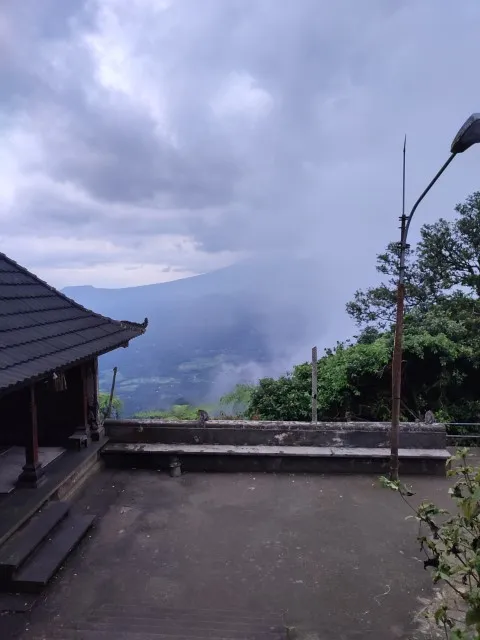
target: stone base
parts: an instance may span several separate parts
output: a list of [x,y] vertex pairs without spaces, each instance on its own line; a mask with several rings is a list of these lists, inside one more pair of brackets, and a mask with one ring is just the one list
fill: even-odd
[[95,442],[99,441],[104,437],[105,433],[105,429],[102,425],[101,427],[99,427],[95,430],[91,430],[90,435],[91,440]]
[[68,438],[67,444],[67,448],[69,449],[78,451],[84,448],[88,447],[89,442],[89,438],[86,432],[76,432]]
[[35,465],[25,465],[22,472],[18,478],[16,482],[17,487],[33,488],[37,488],[43,484],[46,479],[44,474],[44,470],[40,462]]

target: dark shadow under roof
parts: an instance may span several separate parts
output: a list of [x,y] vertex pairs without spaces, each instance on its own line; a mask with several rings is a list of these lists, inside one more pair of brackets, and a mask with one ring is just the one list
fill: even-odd
[[108,352],[120,346],[126,346],[130,340],[144,333],[148,323],[146,318],[143,324],[114,320],[86,309],[35,276],[2,253],[0,253],[0,392],[42,377],[80,361]]

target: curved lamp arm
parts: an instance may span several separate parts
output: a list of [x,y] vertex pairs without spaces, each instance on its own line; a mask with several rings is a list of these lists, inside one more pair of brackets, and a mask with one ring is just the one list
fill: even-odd
[[452,153],[448,159],[440,169],[419,197],[415,203],[410,213],[406,219],[406,223],[404,233],[403,243],[406,243],[407,238],[410,224],[413,216],[416,210],[421,202],[443,173],[455,157],[456,157],[457,153]]

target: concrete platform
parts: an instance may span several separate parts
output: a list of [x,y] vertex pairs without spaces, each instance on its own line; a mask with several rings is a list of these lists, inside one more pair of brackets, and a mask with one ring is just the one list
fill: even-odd
[[[172,457],[179,459],[182,471],[227,472],[253,471],[299,473],[373,473],[377,474],[387,472],[390,464],[390,450],[386,448],[334,447],[288,446],[238,446],[214,444],[206,445],[147,443],[108,443],[102,451],[102,456],[108,466],[124,468],[152,468],[168,470]],[[399,449],[399,455],[402,474],[418,474],[445,475],[445,464],[450,455],[446,449]]]
[[[21,447],[11,447],[0,453],[0,494],[7,494],[12,492],[15,488],[16,482],[25,464],[25,450]],[[45,469],[55,460],[65,452],[65,449],[60,447],[39,447],[39,460]]]
[[0,498],[0,546],[23,525],[46,503],[52,499],[69,499],[76,491],[86,477],[100,467],[100,459],[99,452],[108,440],[103,438],[99,442],[91,443],[89,447],[80,451],[67,451],[52,462],[48,467],[44,483],[39,487],[35,489],[20,487]]
[[[42,603],[28,615],[19,613],[15,620],[0,617],[0,638],[11,640],[5,629],[16,627],[19,640],[55,639],[136,640],[171,638],[216,638],[222,622],[228,619],[230,631],[247,622],[255,625],[256,635],[234,635],[238,638],[269,637],[266,629],[281,623],[294,628],[297,640],[431,640],[417,617],[432,592],[431,576],[424,569],[416,538],[417,522],[405,519],[410,510],[396,493],[381,488],[376,478],[361,476],[280,475],[266,474],[187,474],[176,480],[154,471],[128,471],[106,470],[87,483],[75,509],[98,516],[99,526],[70,560]],[[430,500],[443,507],[451,506],[448,490],[450,478],[416,478],[412,481],[417,494],[412,501]]]

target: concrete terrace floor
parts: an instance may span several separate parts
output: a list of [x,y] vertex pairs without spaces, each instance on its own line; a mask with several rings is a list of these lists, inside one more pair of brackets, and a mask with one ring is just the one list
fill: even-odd
[[[423,638],[413,617],[422,607],[420,599],[432,594],[429,572],[424,571],[416,539],[416,522],[404,519],[410,511],[397,494],[380,487],[375,477],[361,476],[253,475],[187,474],[176,480],[158,472],[105,470],[88,480],[75,508],[100,515],[98,526],[84,542],[46,594],[27,618],[16,613],[21,639],[60,637],[52,633],[62,625],[79,620],[105,604],[133,607],[179,608],[193,610],[236,610],[241,614],[266,611],[285,616],[287,624],[312,631],[312,635],[299,636],[322,640],[375,640]],[[429,499],[443,506],[450,506],[447,490],[451,481],[441,478],[415,478],[411,480],[417,493],[416,499]],[[88,639],[88,634],[75,636]]]

